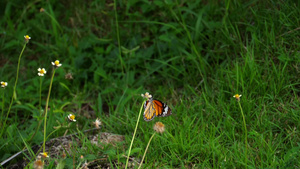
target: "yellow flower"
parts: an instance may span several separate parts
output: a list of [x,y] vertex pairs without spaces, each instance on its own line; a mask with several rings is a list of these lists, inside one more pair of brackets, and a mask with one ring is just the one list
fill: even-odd
[[236,94],[232,97],[236,98],[237,101],[240,101],[240,97],[243,95]]
[[44,158],[48,158],[49,157],[47,153],[48,152],[44,152],[39,154]]
[[159,122],[156,122],[153,128],[157,133],[163,133],[165,131],[165,127],[163,123]]
[[93,121],[93,123],[98,130],[100,127],[100,125],[102,125],[102,123],[98,117],[95,121],[94,123]]
[[38,75],[40,76],[44,76],[45,73],[46,75],[46,70],[44,68],[40,69],[42,68],[38,68]]
[[40,12],[44,12],[46,10],[44,8],[40,8]]
[[142,97],[148,99],[148,100],[152,98],[152,95],[149,94],[149,92],[144,93],[146,94],[141,94]]
[[2,88],[5,88],[8,84],[9,83],[5,82],[1,81],[0,83]]
[[29,35],[25,35],[24,37],[26,42],[30,42],[29,41],[31,38]]
[[71,114],[69,114],[68,117],[69,120],[75,122],[76,122],[75,117],[75,115]]
[[63,65],[61,64],[60,64],[59,60],[54,61],[56,62],[52,62],[52,65],[56,67],[59,67]]

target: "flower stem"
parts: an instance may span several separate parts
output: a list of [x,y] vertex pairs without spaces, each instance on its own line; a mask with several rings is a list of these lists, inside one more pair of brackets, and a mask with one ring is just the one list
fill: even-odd
[[[2,119],[4,111],[4,107],[5,103],[4,105],[5,100],[4,95],[4,91],[3,89],[2,98],[2,107],[1,120],[0,120],[2,126],[2,124]],[[1,129],[2,127],[1,125]]]
[[140,169],[142,165],[146,154],[151,141],[156,133],[155,131],[154,133],[151,137],[149,141],[145,150],[145,152],[143,156],[138,169]]
[[245,164],[247,169],[247,159],[248,161],[247,154],[247,146],[248,148],[247,144],[248,146],[247,137],[247,130],[245,118],[242,107],[241,108],[241,104],[239,100],[238,102],[241,112],[243,118],[244,128],[245,132],[244,130],[245,134]]
[[127,169],[129,158],[131,150],[135,136],[139,122],[139,121],[141,114],[145,101],[144,99],[144,101],[140,109],[140,110],[137,121],[133,136],[132,140],[131,141],[130,147],[128,153],[127,161],[126,162],[125,169]]
[[42,115],[41,102],[41,97],[42,83],[42,77],[40,77],[40,84],[39,97],[40,95],[39,100],[39,106],[38,109],[39,107],[40,117]]
[[45,152],[45,148],[46,136],[46,127],[47,117],[48,107],[50,96],[51,91],[52,87],[53,80],[54,78],[56,68],[55,70],[54,68],[50,83],[48,94],[45,108],[45,112],[44,123],[44,137],[43,148],[43,152]]
[[1,131],[0,138],[2,137],[3,132],[5,129],[6,122],[10,112],[14,99],[14,97],[16,94],[16,88],[18,80],[19,74],[20,63],[22,55],[26,47],[27,42],[25,42],[22,50],[19,56],[17,70],[16,78],[14,87],[13,92],[13,93],[9,107],[5,120],[3,124],[3,130]]

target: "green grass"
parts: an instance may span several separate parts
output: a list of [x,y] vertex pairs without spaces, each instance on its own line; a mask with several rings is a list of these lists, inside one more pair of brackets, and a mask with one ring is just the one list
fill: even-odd
[[[33,139],[29,141],[37,126],[40,113],[40,109],[44,109],[51,77],[52,61],[58,59],[64,65],[56,70],[52,88],[47,121],[47,134],[53,132],[58,120],[62,125],[68,125],[67,115],[71,113],[76,115],[78,130],[74,123],[68,128],[69,134],[93,128],[92,123],[98,116],[103,122],[103,131],[124,135],[126,140],[117,146],[106,146],[102,149],[90,143],[83,134],[78,136],[86,148],[82,150],[78,144],[73,145],[73,154],[69,154],[60,164],[68,168],[81,165],[80,154],[88,161],[105,158],[112,168],[123,168],[137,120],[139,109],[143,101],[140,94],[148,91],[157,99],[167,103],[172,108],[173,116],[157,118],[150,122],[140,121],[133,145],[132,155],[137,161],[141,160],[148,142],[154,131],[153,126],[158,120],[165,124],[167,130],[162,134],[156,134],[151,142],[144,160],[143,168],[295,168],[299,167],[300,139],[299,129],[300,114],[300,82],[299,78],[300,68],[299,40],[300,10],[299,5],[293,1],[238,1],[234,0],[216,1],[161,0],[147,1],[130,0],[124,1],[51,1],[52,2],[14,0],[0,3],[0,61],[0,81],[8,81],[8,86],[0,91],[2,108],[4,94],[4,115],[8,111],[15,81],[19,55],[25,42],[23,36],[27,34],[32,37],[22,56],[15,98],[5,128],[1,120],[0,130],[4,133],[0,140],[0,162],[26,147],[35,145],[43,142],[43,123]],[[39,105],[40,91],[40,80],[36,71],[39,67],[47,69],[47,73],[43,80],[41,96],[43,104]],[[243,119],[238,102],[232,96],[237,93],[242,95],[240,103],[245,117],[248,145],[245,145],[245,132]],[[53,138],[62,136],[67,128],[61,128],[49,137]],[[59,157],[50,157],[48,168],[58,167],[54,160]],[[65,79],[66,73],[72,73],[73,80]],[[3,167],[7,167],[23,157],[19,157]],[[41,7],[45,8],[47,13],[39,13]],[[30,156],[28,160],[34,161],[36,157]],[[245,150],[247,157],[245,162]]]

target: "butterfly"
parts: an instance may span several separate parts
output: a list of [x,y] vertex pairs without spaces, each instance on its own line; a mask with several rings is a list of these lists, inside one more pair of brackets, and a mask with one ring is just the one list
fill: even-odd
[[158,100],[154,100],[151,98],[144,103],[144,108],[145,110],[143,116],[145,121],[149,121],[153,120],[155,116],[159,117],[163,117],[168,116],[172,114],[171,110],[168,105]]

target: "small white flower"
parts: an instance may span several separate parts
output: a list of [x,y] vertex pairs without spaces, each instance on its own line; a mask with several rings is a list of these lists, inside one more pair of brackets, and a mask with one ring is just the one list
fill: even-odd
[[69,114],[68,117],[69,120],[75,122],[76,122],[75,117],[75,115],[71,114]]
[[59,60],[54,61],[56,62],[51,62],[53,66],[58,67],[62,66],[62,64],[60,64]]
[[45,73],[46,75],[46,70],[44,68],[40,69],[42,68],[38,68],[38,75],[40,76],[44,76]]
[[0,84],[1,82],[1,87],[4,88],[9,84],[6,82],[1,81]]
[[232,97],[236,98],[237,101],[240,101],[240,97],[243,95],[236,94]]
[[44,158],[48,158],[49,157],[47,153],[48,152],[44,152],[39,154]]
[[93,121],[93,123],[98,130],[100,127],[100,125],[102,125],[102,123],[98,117],[95,121],[94,123]]
[[29,35],[25,35],[24,38],[25,38],[25,42],[28,43],[31,38]]
[[153,96],[149,94],[149,92],[144,93],[146,94],[141,94],[142,97],[147,99],[151,99],[152,97]]

